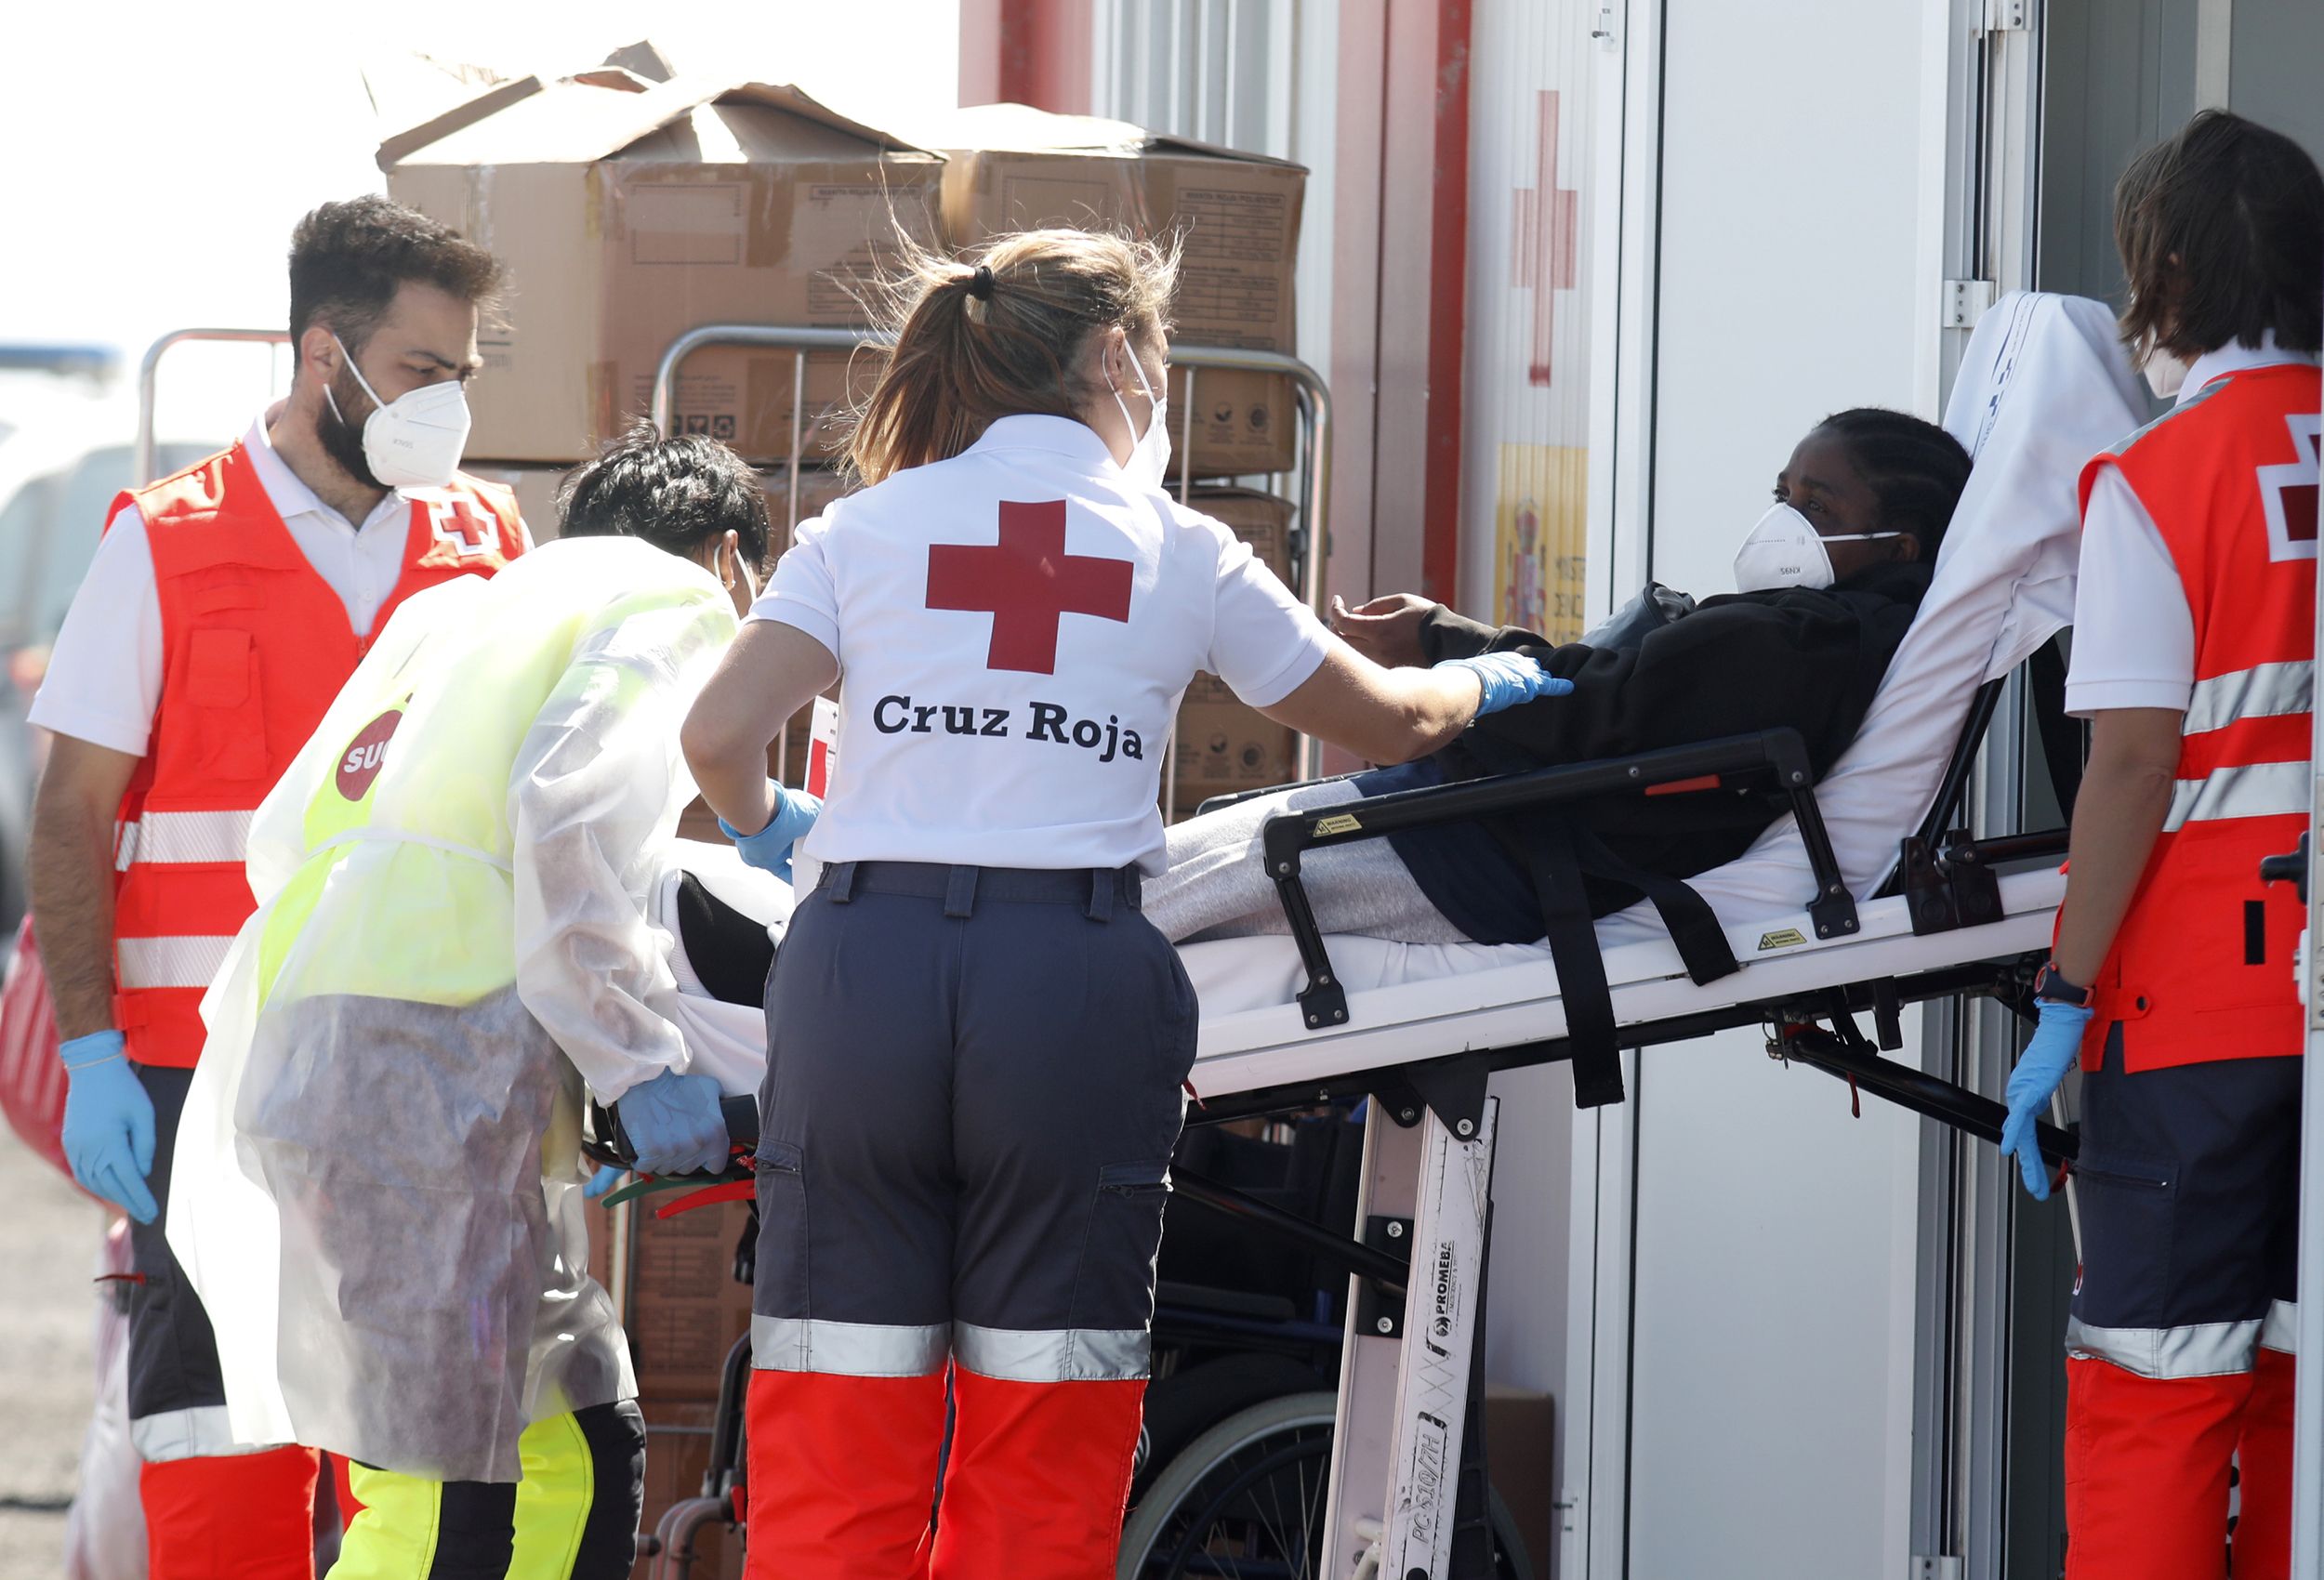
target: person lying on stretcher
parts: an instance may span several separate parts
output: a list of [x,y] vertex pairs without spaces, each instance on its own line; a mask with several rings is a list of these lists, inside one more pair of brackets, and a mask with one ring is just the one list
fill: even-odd
[[[1146,884],[1145,913],[1174,942],[1288,930],[1258,844],[1266,819],[1385,793],[1631,754],[1777,727],[1798,730],[1820,778],[1850,744],[1931,582],[1937,550],[1971,469],[1969,454],[1941,428],[1898,412],[1861,407],[1833,415],[1802,440],[1775,481],[1775,503],[1746,537],[1736,560],[1737,592],[1693,602],[1662,589],[1591,642],[1558,644],[1522,629],[1491,627],[1407,593],[1335,611],[1334,626],[1356,650],[1383,665],[1419,665],[1499,650],[1527,653],[1576,689],[1484,718],[1442,751],[1405,765],[1258,797],[1170,828],[1168,875]],[[1764,798],[1712,794],[1670,798],[1624,797],[1485,823],[1447,824],[1307,852],[1301,865],[1321,929],[1419,943],[1538,941],[1544,934],[1533,862],[1552,816],[1575,820],[1591,915],[1604,916],[1639,901],[1641,890],[1619,876],[1625,867],[1681,879],[1736,859],[1777,813]]]

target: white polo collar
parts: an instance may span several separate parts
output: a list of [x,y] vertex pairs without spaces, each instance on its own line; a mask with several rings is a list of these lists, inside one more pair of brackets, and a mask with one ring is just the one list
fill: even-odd
[[2265,366],[2288,364],[2316,365],[2318,360],[2315,354],[2284,350],[2278,344],[2274,330],[2265,332],[2260,346],[2252,349],[2234,340],[2200,355],[2190,365],[2176,402],[2182,405],[2198,394],[2206,385],[2230,375]]
[[1098,469],[1119,470],[1104,441],[1088,425],[1076,419],[1039,414],[1020,414],[997,418],[969,449],[971,454],[1011,450],[1041,450],[1067,454]]
[[296,515],[312,514],[351,532],[359,532],[384,520],[401,519],[408,509],[409,498],[403,490],[390,490],[359,529],[347,521],[340,513],[324,503],[290,467],[272,447],[270,429],[286,409],[287,401],[277,401],[260,414],[244,438],[244,447],[254,471],[276,510],[286,522]]

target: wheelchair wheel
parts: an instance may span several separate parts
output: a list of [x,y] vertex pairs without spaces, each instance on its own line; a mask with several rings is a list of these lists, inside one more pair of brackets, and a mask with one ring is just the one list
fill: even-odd
[[[1240,1410],[1201,1434],[1156,1474],[1125,1525],[1116,1580],[1323,1580],[1320,1570],[1336,1401],[1328,1390],[1283,1395]],[[1496,1492],[1488,1508],[1499,1555],[1494,1580],[1531,1580],[1531,1571],[1512,1521]]]

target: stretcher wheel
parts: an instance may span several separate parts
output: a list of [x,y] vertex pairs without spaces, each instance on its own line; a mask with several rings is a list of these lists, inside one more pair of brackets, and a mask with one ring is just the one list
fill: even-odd
[[[1242,1409],[1201,1433],[1158,1472],[1126,1521],[1116,1580],[1321,1580],[1319,1572],[1337,1398],[1329,1391],[1312,1391],[1279,1396]],[[1507,1508],[1493,1492],[1488,1510],[1498,1553],[1493,1580],[1531,1580],[1532,1571]]]

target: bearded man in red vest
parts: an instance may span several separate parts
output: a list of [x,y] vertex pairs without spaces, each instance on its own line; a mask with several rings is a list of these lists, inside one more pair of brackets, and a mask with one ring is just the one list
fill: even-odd
[[2116,228],[2130,293],[2121,329],[2172,411],[2091,462],[2082,478],[2084,534],[2067,709],[2093,721],[2090,760],[2074,814],[2069,883],[2052,958],[2038,988],[2040,1025],[2011,1079],[2005,1143],[2037,1198],[2051,1185],[2029,1132],[2072,1064],[2085,1072],[2078,1177],[2082,1260],[2068,1326],[2066,1477],[2068,1580],[2190,1580],[2226,1573],[2231,1462],[2240,1476],[2232,1559],[2235,1580],[2266,1580],[2288,1573],[2292,1501],[2292,1354],[2304,1019],[2293,963],[2305,907],[2257,880],[2262,858],[2292,849],[2308,825],[2320,431],[2324,431],[2324,176],[2291,140],[2225,112],[2206,112],[2131,165],[2117,191]]
[[469,423],[462,388],[481,367],[476,330],[503,281],[499,262],[452,230],[376,196],[322,205],[296,228],[290,259],[290,329],[297,365],[290,391],[228,450],[114,501],[98,552],[64,623],[31,719],[55,736],[33,816],[31,899],[71,1080],[63,1142],[78,1180],[130,1214],[138,1281],[131,1291],[130,1402],[153,1580],[308,1580],[316,1457],[307,1449],[231,1441],[210,1323],[170,1255],[162,1223],[178,1116],[205,1040],[199,1001],[253,902],[243,867],[248,820],[402,599],[453,576],[493,573],[528,546],[511,494],[456,470]]

